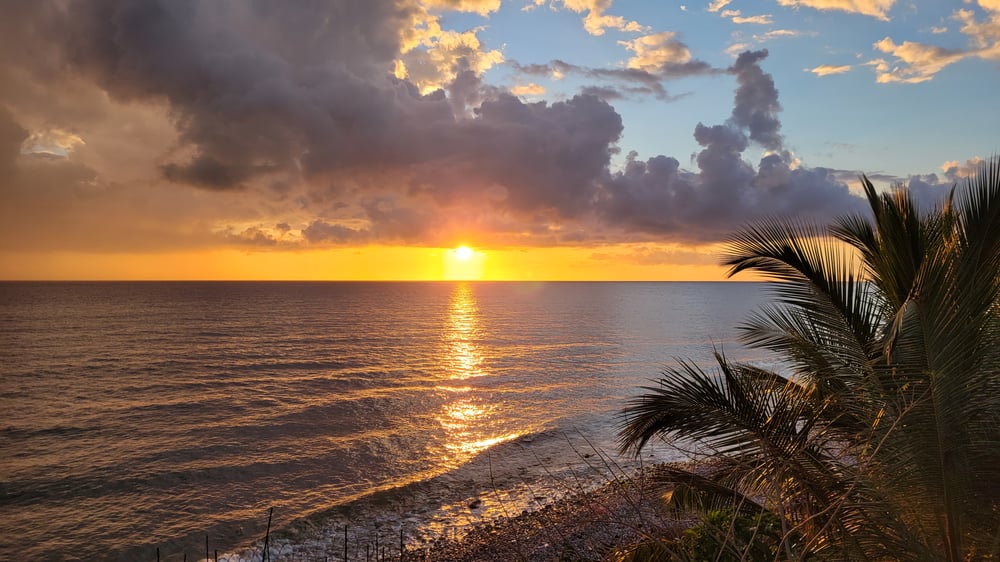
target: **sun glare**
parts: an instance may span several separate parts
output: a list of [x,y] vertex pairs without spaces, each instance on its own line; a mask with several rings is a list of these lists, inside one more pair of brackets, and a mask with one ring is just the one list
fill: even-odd
[[463,245],[456,248],[448,250],[444,253],[444,264],[443,278],[447,280],[478,280],[483,278],[485,269],[485,253],[477,251],[468,246]]

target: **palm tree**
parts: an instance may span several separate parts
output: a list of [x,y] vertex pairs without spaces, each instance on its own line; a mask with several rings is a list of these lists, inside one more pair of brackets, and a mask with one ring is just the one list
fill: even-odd
[[688,362],[664,372],[657,386],[630,402],[620,437],[623,450],[638,453],[654,436],[684,442],[712,461],[715,471],[707,477],[678,469],[665,469],[677,484],[671,500],[677,507],[734,507],[743,511],[767,511],[779,516],[784,531],[779,556],[790,559],[818,557],[842,560],[961,560],[1000,556],[1000,158],[984,163],[962,192],[923,214],[905,188],[879,194],[867,178],[861,177],[872,215],[845,215],[828,227],[771,219],[744,229],[731,238],[724,261],[731,276],[749,269],[773,281],[774,302],[753,314],[741,328],[744,343],[777,352],[788,367],[782,374],[731,361],[717,353],[717,368],[707,372]]

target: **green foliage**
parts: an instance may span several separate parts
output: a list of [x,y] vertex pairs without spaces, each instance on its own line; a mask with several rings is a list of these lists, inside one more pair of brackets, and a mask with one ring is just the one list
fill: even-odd
[[648,540],[633,547],[615,558],[617,562],[670,562],[676,559],[670,547],[670,543],[665,540]]
[[[921,212],[905,188],[879,194],[866,178],[861,178],[872,214],[844,216],[828,227],[772,219],[739,231],[730,241],[725,262],[734,274],[750,270],[772,280],[773,302],[752,315],[741,329],[744,343],[777,353],[788,369],[779,374],[717,356],[717,368],[708,372],[688,362],[664,372],[660,383],[630,403],[621,435],[622,450],[640,451],[655,436],[695,443],[716,468],[712,475],[669,473],[669,480],[680,483],[672,498],[675,509],[740,509],[736,521],[765,511],[776,515],[782,529],[776,555],[790,560],[812,557],[842,560],[960,560],[1000,556],[1000,269],[1000,160],[992,159],[957,194],[929,212]],[[739,534],[724,535],[733,551],[739,551]]]
[[774,560],[779,554],[779,548],[782,541],[782,530],[779,518],[770,512],[762,512],[755,515],[744,515],[729,509],[708,511],[700,523],[688,529],[677,539],[653,539],[638,544],[619,557],[618,562],[738,562],[748,560]]
[[707,513],[703,522],[687,530],[680,541],[690,559],[696,562],[738,562],[746,560],[773,560],[779,554],[778,550],[781,543],[782,532],[779,519],[771,513],[764,512],[756,516],[735,515],[731,510],[716,510]]

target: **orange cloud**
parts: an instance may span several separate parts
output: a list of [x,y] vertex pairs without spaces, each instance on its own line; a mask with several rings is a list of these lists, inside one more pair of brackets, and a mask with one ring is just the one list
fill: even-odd
[[773,23],[772,16],[768,14],[751,16],[742,16],[742,12],[739,10],[722,10],[720,16],[724,18],[730,18],[733,23],[740,24],[756,24],[769,25]]
[[584,27],[589,34],[597,36],[603,35],[607,28],[630,32],[640,32],[647,31],[646,27],[635,21],[629,21],[620,16],[606,15],[605,11],[611,7],[612,0],[563,0],[563,7],[577,13],[586,13],[584,20]]
[[477,36],[481,28],[476,28],[462,32],[442,29],[438,16],[425,12],[414,14],[412,24],[402,30],[400,56],[394,63],[394,75],[400,79],[407,79],[417,85],[424,94],[444,87],[454,80],[459,69],[470,70],[478,75],[503,62],[504,58],[500,50],[485,50]]
[[811,69],[806,69],[806,71],[811,72],[821,77],[825,76],[845,73],[851,70],[852,66],[850,65],[841,65],[837,66],[833,65],[820,65]]
[[514,86],[511,90],[512,93],[518,96],[539,96],[544,95],[546,91],[544,87],[533,82],[527,84]]
[[842,11],[870,16],[885,21],[889,20],[887,13],[894,4],[896,0],[777,0],[781,6],[796,7],[804,6],[820,10]]
[[902,65],[890,65],[882,60],[872,61],[877,77],[877,82],[882,83],[900,82],[905,83],[918,83],[931,80],[935,74],[947,66],[966,57],[967,53],[963,51],[950,49],[908,41],[897,45],[890,37],[886,37],[874,44],[874,48],[884,53],[893,55]]
[[430,9],[436,9],[475,13],[485,16],[498,10],[501,4],[501,0],[421,0],[422,5]]
[[690,62],[692,58],[689,49],[682,43],[675,39],[676,34],[672,32],[662,32],[643,36],[630,41],[618,41],[621,45],[635,54],[627,62],[627,67],[654,73],[659,71],[664,66],[670,64],[684,64]]

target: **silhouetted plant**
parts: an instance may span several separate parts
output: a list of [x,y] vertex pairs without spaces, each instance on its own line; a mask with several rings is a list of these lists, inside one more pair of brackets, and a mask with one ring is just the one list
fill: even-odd
[[707,372],[688,362],[664,372],[658,385],[630,403],[621,435],[622,450],[640,451],[654,436],[693,443],[701,458],[712,459],[715,469],[709,476],[676,469],[670,478],[680,481],[670,500],[675,509],[735,509],[744,514],[765,513],[776,518],[781,528],[778,557],[796,561],[808,557],[842,560],[961,560],[1000,554],[1000,271],[1000,159],[987,161],[959,194],[924,214],[904,188],[879,195],[867,178],[861,178],[872,214],[843,216],[830,227],[773,219],[742,229],[730,240],[725,260],[731,275],[750,270],[770,279],[775,301],[754,314],[741,329],[745,344],[777,353],[788,367],[781,373],[730,361],[718,352],[717,369]]

